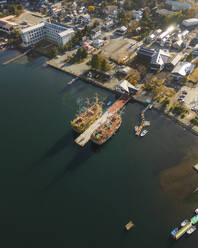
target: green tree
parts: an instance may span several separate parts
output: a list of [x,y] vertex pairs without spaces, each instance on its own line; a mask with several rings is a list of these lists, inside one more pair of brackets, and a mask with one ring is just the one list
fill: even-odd
[[82,50],[81,54],[82,58],[87,58],[88,54],[86,49],[84,48],[82,48]]
[[101,70],[105,72],[109,71],[110,70],[110,66],[106,59],[103,59],[101,63]]
[[101,68],[100,67],[100,62],[99,55],[98,54],[94,54],[92,57],[90,64],[91,64],[92,68],[97,69]]
[[58,55],[58,48],[57,47],[53,47],[50,51],[50,57],[54,57]]

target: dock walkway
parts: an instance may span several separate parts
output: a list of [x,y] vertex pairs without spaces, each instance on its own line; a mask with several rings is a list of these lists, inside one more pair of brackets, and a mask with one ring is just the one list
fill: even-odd
[[108,110],[87,129],[78,137],[75,139],[75,143],[82,147],[90,140],[91,136],[94,131],[95,130],[111,116],[117,113],[131,98],[131,96],[125,95],[124,95],[116,101]]
[[29,53],[31,49],[29,49],[29,50],[21,54],[20,54],[13,58],[8,60],[8,61],[3,62],[3,63],[1,64],[6,65],[10,63],[13,62],[18,59],[26,55],[28,54],[26,53]]

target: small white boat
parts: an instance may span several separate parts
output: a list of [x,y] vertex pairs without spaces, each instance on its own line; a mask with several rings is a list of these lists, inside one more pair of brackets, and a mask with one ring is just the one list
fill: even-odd
[[182,227],[186,226],[189,222],[189,220],[185,219],[181,224]]
[[187,230],[187,234],[191,235],[196,229],[195,225],[194,227],[193,225],[191,228]]
[[148,132],[147,130],[143,130],[140,135],[141,137],[145,136]]
[[76,79],[75,78],[73,79],[67,83],[69,84],[67,85],[71,85]]
[[134,126],[136,127],[134,128],[135,132],[137,132],[139,127],[138,126]]
[[153,105],[151,103],[149,106],[149,109],[152,109]]

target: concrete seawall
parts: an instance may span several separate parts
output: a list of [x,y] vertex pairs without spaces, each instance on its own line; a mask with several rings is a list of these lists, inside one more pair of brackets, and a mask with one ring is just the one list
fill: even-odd
[[[103,84],[96,81],[94,81],[84,76],[75,74],[75,73],[65,69],[60,68],[58,65],[53,64],[48,61],[47,64],[53,68],[73,76],[79,77],[79,79],[80,79],[95,86],[102,88],[111,92],[115,94],[117,94],[116,90],[106,86],[102,85]],[[197,136],[198,136],[198,131],[194,130],[192,125],[186,124],[173,115],[173,116],[168,113],[166,113],[161,109],[154,104],[153,107],[156,110],[160,113],[167,117],[174,122],[179,125],[183,128],[189,131],[193,134]],[[135,101],[141,104],[146,104],[146,99],[147,97],[142,94],[139,97],[135,99],[134,98],[130,101]]]

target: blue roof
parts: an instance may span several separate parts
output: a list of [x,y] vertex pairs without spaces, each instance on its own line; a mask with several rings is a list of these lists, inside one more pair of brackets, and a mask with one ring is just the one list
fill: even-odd
[[185,3],[176,1],[166,1],[167,4],[173,5],[178,7],[191,8],[192,6],[193,5],[189,3]]

